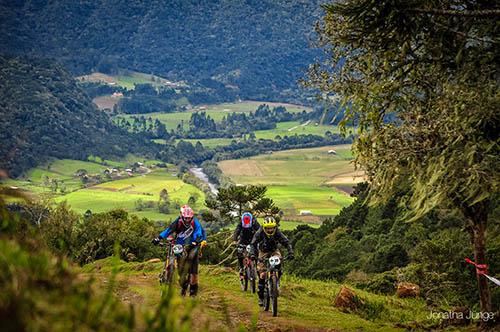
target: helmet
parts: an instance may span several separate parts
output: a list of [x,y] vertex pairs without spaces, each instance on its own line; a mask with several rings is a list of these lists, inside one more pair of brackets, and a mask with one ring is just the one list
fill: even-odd
[[246,212],[242,214],[241,219],[242,227],[245,228],[251,228],[252,226],[253,221],[253,217],[251,213],[250,212]]
[[265,234],[269,237],[273,235],[276,231],[277,225],[276,220],[271,216],[266,216],[262,225],[263,230]]
[[184,224],[184,225],[188,226],[191,222],[192,221],[194,216],[194,212],[191,207],[190,207],[187,205],[183,205],[180,209],[180,216]]

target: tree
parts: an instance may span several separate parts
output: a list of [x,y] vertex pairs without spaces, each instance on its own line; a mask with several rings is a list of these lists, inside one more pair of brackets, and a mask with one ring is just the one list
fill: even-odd
[[[317,25],[321,45],[329,51],[329,60],[311,66],[309,84],[318,88],[328,97],[340,95],[344,112],[341,126],[356,119],[359,136],[354,146],[358,165],[365,169],[371,183],[369,200],[373,203],[387,200],[398,187],[405,186],[412,192],[405,201],[411,208],[413,218],[418,218],[433,210],[443,208],[459,213],[470,236],[476,262],[485,264],[485,235],[491,204],[499,192],[500,157],[497,130],[500,120],[498,82],[499,28],[497,23],[500,13],[491,2],[440,1],[438,6],[434,1],[349,0],[324,6],[326,13],[322,23]],[[482,312],[492,312],[487,279],[478,274],[477,278]],[[395,116],[395,121],[385,122],[388,115]],[[487,326],[483,320],[482,329]]]
[[206,202],[207,207],[218,212],[222,218],[229,222],[234,218],[235,214],[240,217],[244,211],[253,211],[257,207],[262,210],[256,212],[264,211],[267,208],[273,211],[277,209],[272,201],[268,198],[264,197],[268,187],[262,186],[256,186],[252,185],[242,186],[233,185],[227,188],[220,188],[217,196],[213,199],[207,199]]

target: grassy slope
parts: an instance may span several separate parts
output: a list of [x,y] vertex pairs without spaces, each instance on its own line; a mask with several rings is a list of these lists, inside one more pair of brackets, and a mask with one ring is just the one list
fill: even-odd
[[[345,185],[353,184],[351,176],[354,170],[349,146],[330,147],[290,150],[278,152],[268,155],[261,155],[246,159],[222,161],[219,164],[224,173],[238,183],[249,184],[262,184],[268,186],[268,195],[274,199],[288,214],[295,213],[302,209],[311,211],[316,214],[323,215],[330,215],[337,214],[342,207],[347,205],[352,201],[350,197],[344,193],[330,186],[334,184]],[[337,150],[337,155],[331,155],[326,152],[331,149]],[[342,183],[332,183],[340,175],[342,175]]]
[[137,200],[157,202],[159,198],[160,191],[165,188],[168,192],[172,202],[177,200],[181,203],[186,202],[191,194],[196,193],[200,196],[197,204],[193,207],[198,208],[202,207],[204,194],[197,188],[184,182],[170,174],[168,170],[162,169],[157,169],[150,173],[130,178],[103,183],[89,188],[79,190],[57,198],[56,201],[67,201],[70,206],[78,212],[82,213],[89,209],[95,212],[101,212],[116,208],[122,208],[141,217],[146,217],[155,220],[163,220],[172,218],[177,215],[177,211],[167,215],[159,213],[156,208],[147,209],[142,211],[136,211],[135,204]]
[[[116,208],[122,208],[141,217],[145,217],[155,220],[167,220],[177,215],[177,211],[167,215],[159,213],[155,207],[141,211],[136,211],[135,204],[137,200],[157,202],[159,198],[159,194],[162,189],[166,188],[169,193],[171,201],[177,200],[181,203],[185,203],[191,194],[195,193],[200,196],[195,208],[202,208],[204,200],[204,194],[194,186],[185,183],[170,173],[172,171],[165,169],[155,169],[151,173],[113,181],[106,182],[84,189],[81,180],[72,175],[79,169],[85,169],[91,174],[100,174],[109,167],[126,167],[137,161],[143,161],[147,166],[159,162],[154,160],[144,160],[133,155],[129,155],[121,161],[99,160],[95,162],[64,159],[55,161],[31,170],[24,178],[6,181],[8,185],[19,187],[38,195],[43,194],[49,195],[54,198],[56,202],[67,201],[72,208],[79,213],[83,213],[88,209],[94,212],[101,212]],[[43,181],[45,176],[63,182],[66,187],[67,194],[52,194],[49,186],[44,186]],[[104,162],[108,165],[99,164]]]
[[[343,312],[334,307],[332,303],[341,286],[339,283],[302,279],[284,274],[281,284],[281,294],[279,300],[279,316],[274,318],[268,313],[261,311],[257,305],[256,296],[249,293],[244,293],[240,291],[236,273],[230,269],[202,265],[200,276],[200,297],[194,302],[197,325],[193,330],[199,330],[207,326],[209,331],[224,331],[233,330],[239,326],[248,327],[254,323],[259,330],[333,331],[404,331],[396,326],[407,325],[414,326],[415,322],[429,324],[425,317],[430,313],[423,300],[399,299],[393,296],[382,296],[355,289],[356,293],[369,303],[379,308],[379,315],[373,315],[369,320],[367,315]],[[125,302],[135,304],[137,309],[143,311],[152,311],[159,301],[159,290],[157,275],[162,269],[162,263],[122,263],[117,267],[121,271],[118,277],[119,285],[115,292]],[[106,259],[84,266],[85,275],[93,274],[101,283],[108,280],[111,269],[111,259]],[[178,306],[184,305],[178,297],[173,302]]]
[[[252,112],[256,110],[260,104],[265,104],[277,106],[280,105],[286,105],[288,112],[299,112],[303,110],[310,111],[310,108],[304,106],[287,104],[252,101],[243,102],[226,103],[202,106],[198,107],[186,112],[164,113],[154,113],[142,114],[146,117],[150,117],[154,119],[158,119],[166,125],[167,129],[174,129],[183,121],[186,125],[189,121],[192,113],[202,111],[206,112],[217,122],[221,121],[223,117],[232,112]],[[135,115],[118,115],[121,117],[129,118],[133,116],[140,116],[141,114],[137,114]]]
[[339,128],[334,126],[320,125],[315,125],[314,123],[302,124],[297,121],[286,122],[278,123],[276,129],[266,130],[260,130],[255,132],[256,138],[269,139],[274,139],[276,135],[280,135],[282,137],[287,136],[312,134],[317,135],[324,135],[328,131],[335,133],[339,133]]

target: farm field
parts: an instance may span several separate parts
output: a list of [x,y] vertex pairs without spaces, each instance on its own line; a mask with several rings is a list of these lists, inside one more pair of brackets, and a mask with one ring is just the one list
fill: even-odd
[[215,121],[220,122],[225,115],[234,112],[252,112],[256,110],[259,105],[266,104],[272,107],[280,106],[281,105],[286,107],[289,112],[300,112],[303,110],[310,111],[311,108],[304,106],[280,103],[274,103],[254,101],[247,101],[243,102],[226,103],[201,106],[197,107],[185,112],[164,113],[158,112],[145,114],[125,115],[118,115],[118,117],[130,118],[133,116],[138,116],[142,115],[146,117],[150,117],[153,119],[157,119],[166,125],[168,130],[176,128],[181,123],[187,124],[191,118],[191,114],[195,112],[205,112],[211,116]]
[[[201,208],[204,201],[204,195],[200,190],[193,186],[185,183],[176,177],[170,174],[168,170],[164,169],[156,169],[150,173],[125,179],[107,182],[73,192],[56,198],[56,202],[66,201],[76,212],[83,213],[89,208],[92,212],[102,212],[116,208],[122,208],[129,212],[137,215],[141,217],[146,217],[155,220],[168,220],[178,215],[177,210],[173,210],[171,214],[162,214],[157,211],[156,204],[159,199],[159,194],[162,189],[167,189],[171,202],[177,201],[181,204],[185,203],[191,195],[198,196],[198,201],[194,206],[195,210]],[[141,211],[136,211],[136,203],[139,199],[145,202],[154,202],[155,208],[148,208]]]
[[323,125],[317,125],[311,122],[307,122],[302,124],[297,121],[291,121],[289,122],[285,122],[277,123],[277,127],[275,129],[255,131],[256,138],[261,139],[274,139],[278,134],[282,137],[286,136],[301,135],[305,135],[310,134],[323,136],[328,131],[335,133],[339,133],[339,128],[335,126]]
[[[223,172],[237,183],[246,184],[260,184],[268,186],[268,196],[274,199],[278,205],[284,210],[286,216],[297,215],[302,210],[310,210],[315,215],[337,215],[341,208],[351,203],[352,199],[348,194],[349,188],[356,183],[362,181],[364,174],[355,171],[352,162],[352,157],[349,145],[341,145],[307,149],[288,150],[239,160],[229,160],[220,162],[219,165]],[[328,154],[328,150],[336,150],[336,155]]]
[[[155,220],[167,220],[177,215],[177,210],[168,215],[159,213],[156,204],[159,198],[159,194],[162,189],[167,189],[171,202],[177,201],[181,204],[185,203],[192,194],[198,197],[198,203],[195,207],[202,207],[204,200],[204,194],[194,186],[186,184],[171,174],[172,170],[163,168],[152,169],[150,173],[112,181],[105,182],[85,188],[80,178],[73,175],[79,170],[84,169],[90,174],[103,174],[104,170],[113,167],[125,168],[137,161],[141,161],[148,167],[160,161],[141,159],[131,154],[119,161],[102,160],[93,156],[92,161],[82,161],[65,159],[52,161],[42,166],[30,170],[23,178],[5,181],[7,185],[21,188],[36,196],[52,197],[56,202],[66,201],[77,213],[83,213],[89,209],[93,212],[102,212],[116,208],[122,208],[141,217],[145,217]],[[145,208],[140,211],[136,210],[136,204],[138,200],[155,203],[155,207]],[[58,186],[56,193],[52,192],[50,181],[57,180]]]
[[135,84],[151,84],[154,86],[158,86],[173,85],[177,84],[184,85],[184,83],[174,82],[169,81],[161,77],[154,75],[138,72],[126,70],[120,70],[120,73],[117,75],[110,75],[98,72],[95,72],[90,74],[77,77],[78,80],[85,82],[100,82],[105,83],[111,85],[117,85],[125,88],[129,90],[133,90],[135,88]]
[[[310,134],[323,136],[326,132],[339,133],[340,131],[338,127],[325,125],[316,125],[312,123],[306,123],[302,124],[297,121],[291,121],[285,122],[278,123],[275,129],[255,131],[256,139],[275,139],[277,135],[282,136],[305,135]],[[214,138],[212,139],[187,139],[183,140],[194,144],[199,141],[206,147],[210,148],[214,148],[218,146],[230,145],[234,138]],[[161,139],[156,139],[155,142],[161,144],[166,144],[165,140]],[[186,123],[189,119],[185,121]]]

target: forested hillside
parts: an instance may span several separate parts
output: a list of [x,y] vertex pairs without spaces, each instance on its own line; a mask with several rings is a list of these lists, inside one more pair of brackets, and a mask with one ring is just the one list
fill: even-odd
[[223,84],[229,91],[236,92],[241,99],[296,99],[299,95],[296,81],[304,72],[319,50],[310,49],[309,44],[313,39],[313,23],[319,18],[321,1],[230,1],[226,0],[201,2],[193,0],[161,1],[144,2],[140,1],[73,1],[66,0],[57,2],[37,1],[1,2],[0,7],[0,41],[2,52],[43,55],[59,59],[75,73],[81,74],[96,69],[110,74],[118,68],[123,68],[161,75],[169,79],[181,79],[199,83],[207,87]]
[[24,171],[45,161],[50,157],[59,158],[86,159],[91,154],[109,157],[114,156],[122,156],[129,152],[144,150],[151,145],[146,140],[128,133],[124,130],[115,126],[105,113],[97,110],[89,98],[78,86],[70,74],[60,66],[46,60],[22,59],[0,57],[0,128],[1,126],[0,139],[2,143],[0,149],[0,168],[8,170],[12,176],[18,176]]

